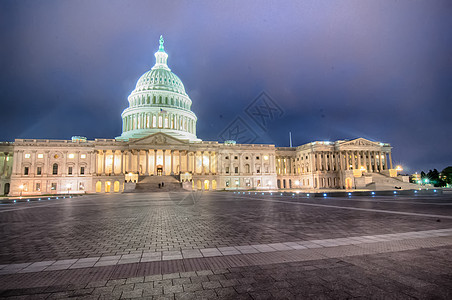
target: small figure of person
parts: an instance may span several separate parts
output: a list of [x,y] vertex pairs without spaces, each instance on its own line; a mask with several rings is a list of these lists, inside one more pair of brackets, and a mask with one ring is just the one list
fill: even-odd
[[164,186],[164,182],[163,181],[161,185],[162,185],[163,188]]
[[161,183],[160,184],[159,182],[158,187],[161,188]]

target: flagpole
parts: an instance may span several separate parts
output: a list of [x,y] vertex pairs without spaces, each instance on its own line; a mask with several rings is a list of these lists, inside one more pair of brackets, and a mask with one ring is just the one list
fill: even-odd
[[289,132],[290,146],[291,148],[292,146],[292,137],[291,132]]

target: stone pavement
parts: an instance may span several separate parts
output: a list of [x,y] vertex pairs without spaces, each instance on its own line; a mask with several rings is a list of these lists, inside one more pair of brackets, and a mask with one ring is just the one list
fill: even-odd
[[45,299],[65,298],[100,299],[141,298],[169,299],[216,298],[228,299],[331,298],[343,299],[354,298],[429,298],[450,299],[452,288],[452,197],[448,194],[432,196],[352,197],[314,199],[275,195],[220,193],[181,193],[97,195],[37,203],[24,203],[0,206],[0,223],[2,235],[0,254],[0,298]]

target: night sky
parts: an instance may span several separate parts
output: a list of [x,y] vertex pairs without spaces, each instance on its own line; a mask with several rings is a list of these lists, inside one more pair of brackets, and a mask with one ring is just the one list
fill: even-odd
[[[42,1],[0,0],[0,141],[12,141],[16,138],[70,139],[74,135],[96,138],[114,138],[121,134],[121,113],[128,105],[127,98],[140,76],[154,65],[159,35],[164,35],[169,68],[180,77],[193,104],[192,109],[198,117],[197,136],[204,140],[221,140],[225,129],[239,119],[256,143],[268,143],[287,147],[291,130],[294,146],[315,141],[362,138],[393,144],[393,161],[403,166],[406,172],[444,168],[452,163],[452,1],[403,0],[345,1],[101,1]],[[263,92],[280,110],[262,126],[245,111]]]

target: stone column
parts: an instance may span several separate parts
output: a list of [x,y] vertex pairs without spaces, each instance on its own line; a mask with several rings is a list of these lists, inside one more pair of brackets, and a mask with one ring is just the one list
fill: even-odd
[[189,172],[190,172],[189,161],[189,152],[190,151],[186,150],[186,171]]
[[203,160],[205,153],[205,151],[201,151],[201,175],[204,175],[205,174],[204,159]]
[[358,161],[358,169],[362,168],[361,167],[361,152],[359,151],[357,151]]
[[112,172],[110,172],[114,175],[116,174],[115,171],[116,154],[116,150],[112,150]]
[[146,160],[145,158],[146,163],[145,174],[147,176],[149,176],[149,150],[147,149],[145,150]]
[[106,150],[101,151],[103,152],[103,156],[102,171],[102,175],[105,175],[106,159]]
[[210,151],[208,151],[209,159],[209,174],[212,174],[212,152]]
[[182,157],[180,149],[178,152],[179,156],[178,164],[179,166],[179,174],[183,173],[182,172],[182,165],[181,163]]
[[131,172],[133,171],[132,168],[132,158],[133,154],[132,150],[129,150],[128,153],[128,157],[127,172]]
[[140,154],[141,150],[137,150],[137,174],[139,175],[141,174],[140,169]]
[[393,165],[392,161],[391,152],[389,152],[389,158],[390,168],[393,169]]
[[157,175],[157,149],[154,149],[154,175]]
[[166,175],[166,150],[162,150],[163,154],[163,158],[162,169],[163,167],[162,175]]
[[124,160],[124,150],[121,150],[121,154],[120,165],[121,163],[120,174],[122,175],[124,174],[124,170],[123,166]]
[[170,150],[171,157],[170,160],[171,161],[170,168],[170,174],[173,175],[174,175],[174,168],[173,170],[174,162],[173,164],[174,156],[174,150]]
[[382,160],[382,153],[380,150],[379,155],[379,171],[381,172],[383,171]]

